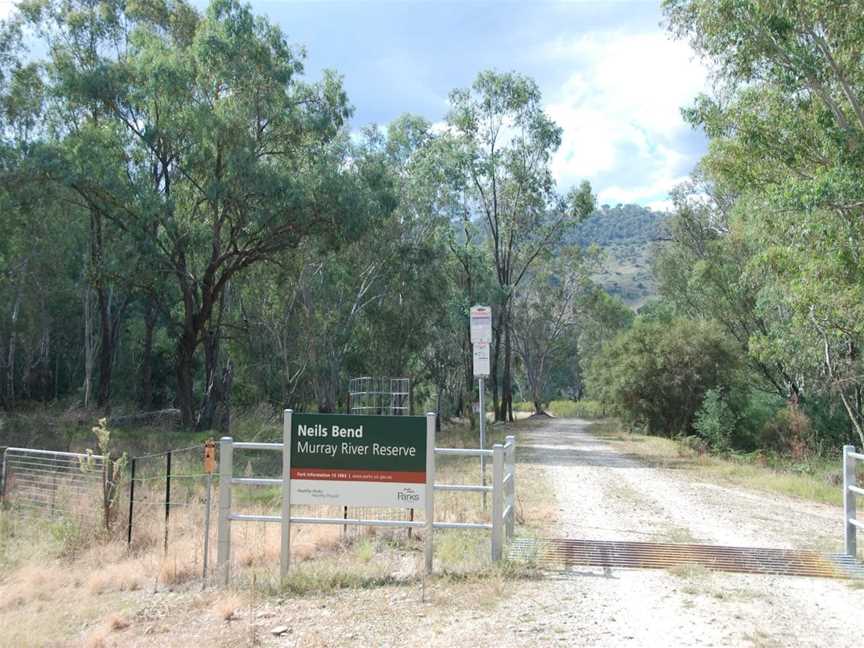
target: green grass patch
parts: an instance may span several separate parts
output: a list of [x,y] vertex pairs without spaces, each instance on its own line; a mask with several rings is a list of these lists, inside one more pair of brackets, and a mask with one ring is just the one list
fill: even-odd
[[[599,419],[606,416],[605,409],[599,401],[585,400],[576,401],[570,400],[553,400],[545,405],[544,411],[557,417],[564,418],[574,418]],[[533,404],[525,401],[514,404],[513,410],[524,413],[534,413],[535,409]]]
[[331,561],[311,561],[293,568],[288,577],[279,589],[279,593],[304,596],[302,595],[325,593],[340,589],[365,589],[400,584],[408,584],[408,580],[394,576],[393,573],[376,567],[373,563],[366,563],[363,567],[355,566],[348,568],[343,564],[339,564]]
[[691,470],[698,473],[701,477],[761,491],[775,493],[825,504],[838,505],[842,504],[840,458],[811,457],[804,460],[796,460],[768,452],[711,454],[696,448],[686,440],[678,440],[621,431],[620,425],[612,421],[603,421],[593,425],[590,431],[601,439],[611,442],[624,451],[658,467]]
[[597,401],[587,400],[574,401],[568,400],[558,400],[549,402],[548,411],[557,417],[570,418],[598,419],[606,416],[605,409],[602,404]]
[[490,549],[490,535],[489,531],[471,530],[448,530],[435,533],[435,555],[438,566],[445,572],[453,572],[476,571],[489,566],[491,562]]

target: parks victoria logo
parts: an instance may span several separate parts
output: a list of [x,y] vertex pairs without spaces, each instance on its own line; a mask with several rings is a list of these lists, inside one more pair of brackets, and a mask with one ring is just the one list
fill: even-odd
[[420,494],[415,488],[409,487],[405,487],[396,493],[397,501],[401,504],[419,504],[420,500]]
[[405,416],[375,416],[295,414],[291,422],[291,502],[299,504],[314,504],[419,508],[425,506],[427,417]]

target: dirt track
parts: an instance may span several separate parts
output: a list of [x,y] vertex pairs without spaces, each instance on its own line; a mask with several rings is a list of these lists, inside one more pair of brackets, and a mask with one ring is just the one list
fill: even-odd
[[[519,614],[532,620],[512,635],[539,645],[548,641],[563,645],[706,646],[861,646],[864,590],[854,590],[846,582],[819,579],[693,572],[680,574],[663,571],[585,569],[562,574],[558,579],[528,586],[516,597],[527,603]],[[701,482],[688,471],[661,470],[645,466],[636,458],[623,455],[589,433],[587,423],[571,420],[554,420],[521,436],[522,462],[542,466],[549,471],[559,498],[559,534],[565,538],[621,539],[837,550],[841,537],[840,510]]]

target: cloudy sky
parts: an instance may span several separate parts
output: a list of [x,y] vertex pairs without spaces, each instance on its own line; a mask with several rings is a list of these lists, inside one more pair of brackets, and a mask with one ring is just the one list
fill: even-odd
[[[447,112],[447,95],[452,88],[469,86],[478,72],[488,68],[525,73],[538,81],[548,112],[564,130],[563,143],[552,165],[561,189],[588,178],[602,203],[632,202],[655,207],[666,206],[669,190],[686,177],[705,150],[705,140],[682,121],[679,111],[706,85],[706,74],[685,43],[671,42],[661,24],[659,0],[608,0],[600,2],[528,2],[372,0],[334,1],[252,0],[254,9],[279,23],[291,41],[308,47],[307,71],[313,76],[325,67],[343,73],[349,97],[355,108],[354,127],[372,123],[383,124],[405,112],[419,113],[431,121],[440,121]],[[0,14],[10,9],[10,0],[0,0]]]
[[548,114],[564,129],[563,144],[554,161],[553,169],[562,189],[587,177],[602,203],[632,202],[652,206],[665,206],[670,188],[686,177],[705,150],[705,139],[684,123],[678,110],[706,86],[705,72],[685,43],[671,41],[662,26],[658,0],[583,2],[410,2],[406,1],[298,2],[257,0],[252,5],[278,22],[292,40],[308,46],[310,73],[329,66],[344,74],[349,96],[356,109],[354,124],[385,123],[404,112],[416,112],[435,122],[446,114],[449,90],[469,85],[482,69],[515,70],[533,77],[541,87]]

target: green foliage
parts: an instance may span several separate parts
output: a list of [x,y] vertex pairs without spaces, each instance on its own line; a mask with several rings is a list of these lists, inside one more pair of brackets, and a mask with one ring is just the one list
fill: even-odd
[[606,417],[606,411],[604,405],[598,401],[582,399],[577,401],[565,400],[555,400],[550,402],[547,409],[552,414],[557,417],[568,418],[599,419]]
[[[505,419],[512,407],[512,314],[514,294],[539,260],[549,257],[562,242],[565,234],[593,211],[594,199],[590,185],[586,180],[563,196],[557,193],[551,170],[551,159],[561,142],[561,129],[543,111],[541,94],[534,80],[519,74],[484,71],[479,74],[470,88],[453,90],[450,95],[451,109],[447,118],[450,131],[447,137],[459,174],[458,186],[462,188],[462,201],[453,206],[469,220],[469,210],[483,223],[491,255],[496,283],[491,368],[496,421]],[[502,388],[499,408],[497,383],[500,378]]]
[[729,402],[728,396],[722,389],[712,388],[706,392],[701,406],[697,412],[693,426],[696,432],[710,444],[714,449],[722,451],[730,448],[734,439],[739,422],[739,417]]
[[655,435],[680,436],[690,434],[696,414],[707,392],[712,389],[736,386],[740,380],[738,357],[729,341],[715,323],[678,319],[668,322],[637,319],[633,326],[610,341],[591,365],[588,380],[588,392],[591,397],[602,402],[628,425]]
[[[803,383],[811,394],[836,400],[846,413],[853,432],[864,445],[864,421],[861,347],[864,343],[864,262],[864,226],[860,217],[864,185],[864,80],[859,58],[864,36],[859,22],[848,18],[864,10],[862,2],[840,3],[817,0],[750,2],[734,0],[666,0],[663,7],[673,34],[688,40],[716,71],[716,95],[700,97],[687,111],[688,119],[711,137],[709,152],[701,165],[714,195],[722,196],[717,211],[729,229],[716,231],[715,239],[725,239],[717,247],[739,252],[737,264],[710,260],[704,270],[714,287],[704,296],[734,316],[739,341],[762,378],[798,400]],[[731,299],[715,299],[726,283],[732,283]]]
[[569,238],[584,248],[594,244],[605,247],[615,244],[646,244],[655,241],[664,234],[668,214],[654,211],[643,206],[631,204],[619,204],[613,207],[604,204],[588,216],[584,221],[579,224]]
[[[536,412],[543,411],[543,404],[561,392],[560,381],[567,381],[566,387],[572,388],[581,378],[572,370],[579,366],[571,360],[577,349],[576,329],[583,308],[595,289],[588,276],[593,262],[591,256],[583,255],[579,249],[565,248],[553,259],[528,273],[512,298],[512,339]],[[559,382],[558,386],[551,381],[553,377]]]
[[[103,474],[102,485],[102,501],[103,523],[106,531],[110,532],[118,511],[121,482],[128,462],[128,457],[125,452],[118,458],[112,457],[111,436],[107,418],[101,418],[96,426],[92,428],[92,432],[96,436],[99,453],[103,458],[102,467]],[[86,472],[100,469],[94,459],[94,452],[88,448],[86,452],[86,458],[81,460],[81,470]]]

